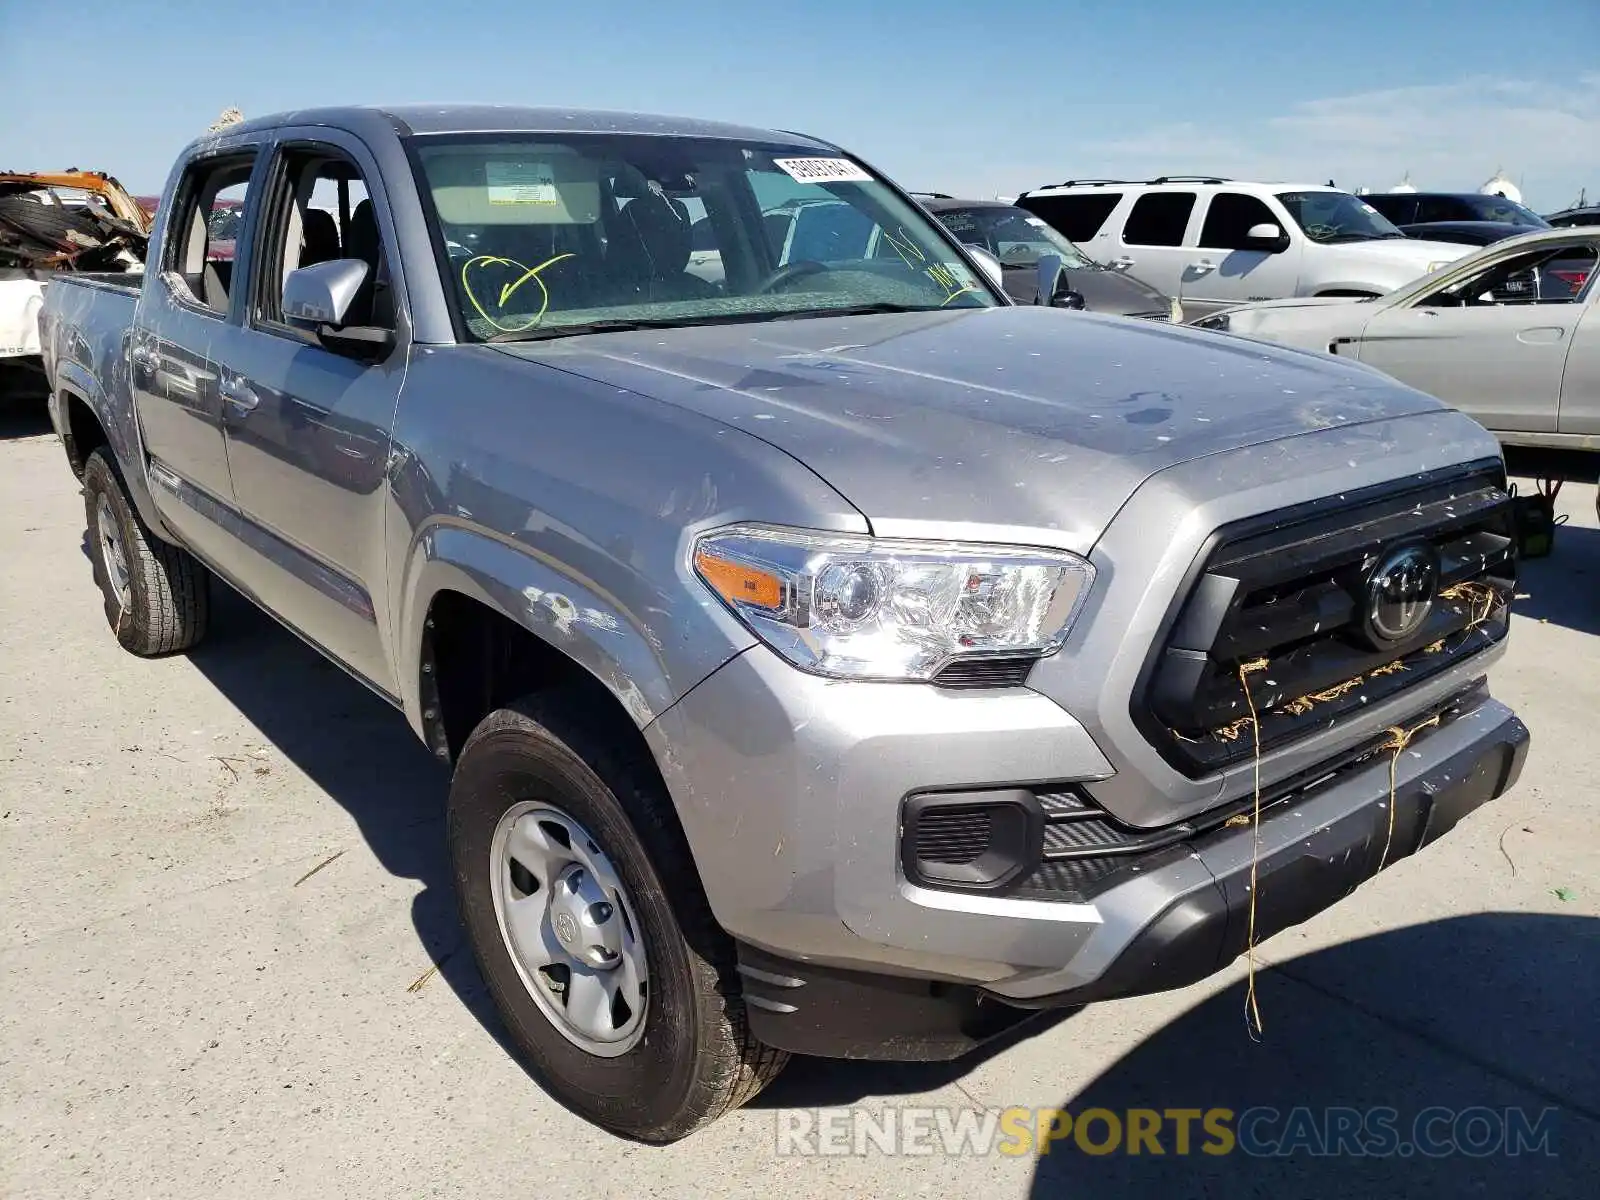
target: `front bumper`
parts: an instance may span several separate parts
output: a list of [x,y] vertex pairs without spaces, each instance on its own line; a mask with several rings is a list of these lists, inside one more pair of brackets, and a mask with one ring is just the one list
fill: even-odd
[[[938,890],[910,883],[900,866],[900,802],[925,789],[1008,786],[1103,779],[1113,770],[1084,729],[1053,700],[1022,687],[978,695],[891,684],[838,683],[798,673],[760,646],[725,665],[648,729],[718,921],[741,943],[746,998],[759,1037],[797,1052],[902,1058],[952,1056],[1006,1026],[992,1011],[1052,1007],[1183,986],[1225,966],[1243,949],[1254,833],[1247,825],[1218,827],[1162,852],[1086,902],[1064,902]],[[1329,907],[1377,871],[1389,825],[1390,754],[1355,760],[1266,807],[1260,826],[1258,937],[1264,937]],[[1525,755],[1528,733],[1516,716],[1470,678],[1426,683],[1373,716],[1404,725],[1428,693],[1453,684],[1449,719],[1417,737],[1395,764],[1395,821],[1387,864],[1409,855],[1514,783]]]

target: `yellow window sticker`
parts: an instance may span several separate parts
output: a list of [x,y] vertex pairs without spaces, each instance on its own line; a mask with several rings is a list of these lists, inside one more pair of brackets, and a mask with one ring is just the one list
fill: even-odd
[[561,202],[555,185],[553,166],[547,162],[489,161],[484,164],[489,204],[498,205],[556,205]]
[[777,158],[773,160],[775,166],[797,181],[805,183],[861,182],[871,182],[872,176],[847,158],[818,158]]

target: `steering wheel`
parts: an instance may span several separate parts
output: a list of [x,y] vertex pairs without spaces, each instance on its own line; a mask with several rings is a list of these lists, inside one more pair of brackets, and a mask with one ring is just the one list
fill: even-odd
[[798,279],[825,272],[829,269],[825,264],[814,260],[799,260],[778,268],[755,288],[757,294],[769,294]]

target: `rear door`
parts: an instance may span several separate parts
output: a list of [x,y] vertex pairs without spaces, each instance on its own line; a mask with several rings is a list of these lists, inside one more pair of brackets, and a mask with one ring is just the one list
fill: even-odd
[[1298,238],[1285,238],[1281,248],[1270,251],[1252,247],[1245,236],[1252,227],[1271,223],[1285,233],[1283,221],[1261,198],[1241,192],[1219,191],[1211,195],[1202,215],[1195,253],[1187,266],[1192,277],[1183,298],[1186,309],[1192,304],[1196,313],[1215,310],[1226,305],[1287,297],[1295,295],[1304,243]]
[[1359,347],[1359,358],[1411,385],[1432,394],[1498,432],[1556,432],[1564,372],[1573,336],[1585,309],[1572,292],[1539,284],[1546,264],[1555,257],[1570,258],[1570,252],[1547,246],[1500,255],[1428,296],[1376,312],[1366,326]]
[[[1184,243],[1196,205],[1197,193],[1193,191],[1153,190],[1140,193],[1129,208],[1110,253],[1102,260],[1106,265],[1133,275],[1170,296],[1178,296],[1187,311],[1190,286],[1198,277],[1188,270],[1196,254]],[[1201,315],[1211,309],[1200,309],[1194,315]]]
[[227,572],[233,546],[225,516],[232,502],[233,490],[222,426],[222,397],[212,355],[227,336],[238,293],[232,273],[239,244],[214,236],[215,212],[247,196],[262,152],[257,145],[193,160],[183,172],[163,224],[158,271],[148,272],[131,335],[130,372],[135,407],[154,479],[177,503],[160,500],[163,515],[196,550]]
[[[387,499],[386,468],[393,417],[406,362],[401,281],[395,269],[393,226],[374,162],[356,138],[321,129],[302,138],[285,131],[263,180],[263,200],[252,222],[257,251],[241,326],[217,368],[227,398],[223,418],[237,504],[254,552],[245,582],[273,611],[322,648],[391,696],[396,690],[385,639],[383,522]],[[282,314],[283,283],[290,270],[342,258],[362,261],[368,273],[344,324],[394,335],[390,344],[325,340],[314,330],[290,324]]]

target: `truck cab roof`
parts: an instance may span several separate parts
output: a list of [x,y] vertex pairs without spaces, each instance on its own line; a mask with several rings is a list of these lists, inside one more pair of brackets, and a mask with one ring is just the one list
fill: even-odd
[[642,135],[782,142],[835,151],[833,144],[796,133],[670,115],[574,108],[462,104],[341,106],[287,111],[248,120],[196,139],[195,145],[208,145],[276,128],[320,125],[359,132],[386,130],[400,136],[497,132]]

